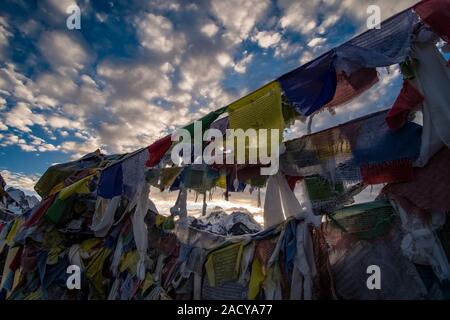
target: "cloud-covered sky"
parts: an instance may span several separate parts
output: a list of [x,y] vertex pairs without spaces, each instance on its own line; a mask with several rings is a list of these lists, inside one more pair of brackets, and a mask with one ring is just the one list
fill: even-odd
[[[225,105],[365,30],[368,4],[380,5],[382,20],[414,4],[415,0],[273,0],[233,0],[187,1],[175,0],[124,1],[62,0],[18,1],[1,0],[0,5],[0,170],[9,184],[31,190],[36,179],[52,164],[67,161],[99,148],[108,153],[128,152],[147,145],[167,133]],[[380,89],[371,90],[356,102],[338,109],[335,117],[325,112],[315,119],[313,128],[317,130],[380,109],[386,109],[399,91],[398,72],[383,73]],[[81,8],[81,30],[68,30],[66,26],[67,8],[74,2]],[[298,123],[291,135],[302,134],[303,126]]]

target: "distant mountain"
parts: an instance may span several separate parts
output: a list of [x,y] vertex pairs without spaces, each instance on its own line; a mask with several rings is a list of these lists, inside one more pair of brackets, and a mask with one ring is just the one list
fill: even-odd
[[21,190],[17,188],[11,187],[10,187],[6,189],[6,191],[9,195],[18,205],[20,207],[25,211],[31,208],[32,208],[39,203],[39,199],[37,197],[33,196],[27,195]]

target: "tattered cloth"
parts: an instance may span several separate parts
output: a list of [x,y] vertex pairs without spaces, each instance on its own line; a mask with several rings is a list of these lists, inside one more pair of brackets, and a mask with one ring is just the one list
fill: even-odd
[[171,135],[169,135],[165,137],[158,140],[148,147],[149,157],[149,158],[146,164],[147,167],[152,167],[159,163],[159,162],[164,155],[170,148],[172,144]]
[[236,243],[234,244],[226,245],[222,248],[213,251],[209,253],[205,266],[206,271],[209,283],[211,287],[220,286],[229,281],[237,280],[239,274],[239,270],[243,249],[243,243]]
[[378,76],[377,72],[375,68],[364,68],[357,70],[349,75],[347,75],[343,72],[337,74],[337,83],[335,95],[331,101],[325,105],[326,108],[330,108],[345,104],[349,102],[353,99],[357,97],[378,82]]
[[388,232],[394,220],[394,210],[388,201],[381,200],[363,203],[345,207],[332,213],[332,220],[338,227],[343,229],[348,233],[356,236],[361,239],[370,239],[377,238]]
[[336,48],[336,70],[343,71],[348,74],[361,68],[368,68],[383,67],[403,62],[409,54],[411,45],[411,36],[419,20],[417,15],[410,9],[385,20],[382,24],[380,28],[371,29],[352,39],[346,43]]
[[208,166],[198,165],[192,165],[194,166],[185,167],[180,176],[181,180],[186,188],[193,189],[199,192],[204,192],[212,189],[215,185],[219,177],[219,172],[215,170]]
[[241,129],[245,130],[250,128],[257,129],[284,129],[284,122],[281,107],[281,92],[278,83],[272,82],[251,94],[246,96],[239,100],[233,103],[228,107],[229,117],[229,126],[233,129]]
[[335,54],[333,50],[316,59],[282,76],[278,80],[283,90],[289,101],[298,113],[306,116],[310,115],[325,105],[333,99],[336,90],[337,80],[336,71],[334,65],[334,60]]
[[[410,162],[418,157],[420,148],[422,127],[412,122],[408,122],[398,130],[391,130],[384,121],[388,111],[386,110],[362,117],[338,126],[294,140],[286,142],[286,152],[280,156],[280,161],[283,172],[289,175],[305,175],[305,171],[309,175],[314,174],[327,175],[324,171],[328,162],[332,161],[338,168],[343,164],[347,169],[365,167],[364,173],[370,177],[372,171],[379,175],[385,167],[388,171],[393,167],[410,167]],[[353,182],[358,179],[358,174],[353,170],[346,170],[348,179]],[[333,176],[338,176],[339,169],[333,172]],[[379,170],[375,171],[377,164]],[[302,170],[307,168],[311,170]]]
[[410,112],[412,110],[418,106],[423,102],[424,98],[422,94],[408,81],[404,80],[402,89],[400,93],[386,117],[386,121],[389,127],[393,129],[398,129],[402,127],[405,123]]
[[416,209],[425,210],[429,212],[450,212],[450,149],[444,147],[432,157],[425,167],[421,168],[414,168],[415,172],[415,180],[409,182],[401,183],[389,184],[383,188],[382,192],[395,200],[400,202],[402,206],[407,211],[411,212]]
[[443,39],[448,42],[450,42],[450,0],[424,0],[414,6],[414,9],[423,21],[432,28],[432,30],[436,33]]
[[172,185],[183,169],[182,167],[171,167],[169,168],[157,168],[149,169],[146,173],[146,181],[153,186],[163,190],[168,188]]
[[[98,152],[94,152],[88,154],[77,160],[63,164],[59,164],[49,167],[42,177],[39,180],[34,187],[37,193],[43,198],[55,193],[58,191],[74,182],[75,181],[69,181],[65,182],[65,180],[74,175],[77,175],[78,179],[80,179],[88,175],[90,169],[94,169],[100,167],[102,162],[119,156],[116,155],[110,156],[104,156]],[[59,186],[57,190],[54,188]]]
[[[216,119],[225,112],[227,111],[227,107],[223,107],[219,109],[211,112],[200,119],[197,121],[200,121],[202,125],[202,136],[204,132],[206,130],[207,130]],[[192,137],[194,134],[194,123],[192,123],[184,127],[184,129],[188,130]]]
[[402,159],[402,160],[391,161],[386,163],[370,165],[362,165],[360,168],[361,177],[363,182],[367,184],[377,184],[386,183],[403,182],[410,181],[414,179],[414,172],[412,164],[410,160],[406,160]]
[[382,111],[345,124],[341,126],[341,130],[350,143],[353,156],[353,162],[357,165],[363,165],[381,163],[389,161],[404,159],[413,160],[418,157],[420,149],[421,134],[422,130],[421,126],[412,122],[407,122],[400,130],[393,130],[388,127],[385,121],[387,111]]

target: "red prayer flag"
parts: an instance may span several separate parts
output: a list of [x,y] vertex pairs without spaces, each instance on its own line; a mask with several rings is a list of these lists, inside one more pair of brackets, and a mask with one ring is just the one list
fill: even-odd
[[423,102],[424,98],[422,94],[412,85],[406,80],[404,80],[402,88],[399,95],[387,115],[386,118],[387,125],[392,129],[398,129],[402,127],[405,123],[408,115],[411,110],[419,105]]
[[149,160],[145,163],[147,167],[152,167],[156,165],[170,148],[172,144],[171,138],[171,134],[167,136],[158,140],[152,144],[148,147],[149,156]]
[[414,6],[414,10],[427,25],[431,27],[431,29],[443,39],[448,43],[450,40],[450,0],[424,0]]

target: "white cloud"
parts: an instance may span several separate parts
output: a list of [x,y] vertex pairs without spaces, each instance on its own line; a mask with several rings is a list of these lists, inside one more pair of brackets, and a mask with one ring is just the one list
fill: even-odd
[[323,45],[326,41],[326,39],[325,38],[321,38],[317,37],[318,38],[314,38],[310,40],[307,44],[309,47],[315,47]]
[[239,61],[234,67],[234,70],[239,73],[245,73],[247,68],[247,66],[252,60],[254,56],[253,54],[247,54],[244,58]]
[[9,39],[8,38],[12,36],[12,34],[9,30],[9,26],[5,18],[0,16],[0,58],[4,59],[6,56],[6,50],[8,46]]
[[31,127],[36,124],[43,126],[47,123],[44,116],[40,114],[34,113],[27,104],[23,103],[19,103],[10,110],[4,114],[5,120],[6,125],[17,129],[24,132],[31,132]]
[[6,99],[5,99],[2,97],[0,97],[0,111],[5,109],[6,107],[6,101],[7,103]]
[[57,10],[60,14],[64,15],[68,14],[66,12],[68,7],[72,5],[76,5],[77,3],[77,1],[73,0],[47,0],[50,5]]
[[66,141],[62,143],[59,147],[59,149],[63,152],[70,154],[72,159],[76,159],[86,154],[102,148],[102,146],[98,141],[98,139],[91,139],[88,141],[84,142],[70,141]]
[[29,87],[32,81],[25,76],[16,71],[14,65],[7,63],[5,67],[0,68],[0,89],[9,95],[14,96],[15,100],[22,101],[29,103],[33,103],[34,99],[33,90]]
[[345,19],[346,22],[354,22],[358,33],[362,32],[366,28],[367,8],[370,5],[376,5],[380,7],[382,21],[397,13],[415,4],[417,0],[402,0],[398,1],[384,0],[344,0],[340,1],[326,0],[292,1],[290,0],[279,0],[278,4],[283,11],[283,15],[280,20],[280,27],[293,30],[299,33],[310,37],[317,33],[322,34],[327,33],[341,19]]
[[243,40],[247,38],[253,28],[266,11],[269,5],[269,0],[246,0],[248,1],[234,0],[225,1],[219,0],[212,0],[211,5],[214,13],[228,31],[230,35],[230,38],[234,39]]
[[77,37],[75,33],[66,29],[65,31],[48,31],[43,34],[40,39],[38,45],[41,52],[48,62],[54,69],[62,73],[68,73],[80,70],[90,63],[93,59],[92,53],[89,52],[87,45],[83,42],[81,37]]
[[275,51],[274,56],[278,58],[282,58],[292,56],[298,54],[302,49],[302,47],[297,43],[292,43],[289,41],[285,40],[281,40],[281,42],[275,47]]
[[202,26],[201,31],[203,33],[209,37],[212,37],[216,35],[219,30],[219,27],[215,24],[211,22],[211,23],[206,24]]
[[26,174],[19,172],[14,172],[7,170],[1,170],[0,173],[9,188],[9,186],[21,189],[23,191],[28,194],[36,194],[34,190],[34,186],[40,178],[40,175],[36,173],[34,174]]
[[64,128],[77,127],[76,123],[69,119],[61,116],[55,115],[48,117],[47,122],[50,127],[55,128]]
[[281,8],[284,9],[284,14],[280,20],[280,24],[282,28],[289,28],[297,31],[302,34],[308,34],[313,31],[317,24],[316,21],[316,16],[319,12],[319,8],[323,13],[325,5],[319,6],[320,0],[298,1],[280,0],[278,3]]
[[54,145],[48,143],[43,139],[33,135],[29,134],[27,137],[30,141],[27,142],[25,139],[9,132],[8,134],[0,136],[0,146],[6,147],[7,146],[18,146],[22,151],[29,152],[34,152],[38,151],[42,152],[53,151],[57,151],[58,147]]
[[149,13],[137,19],[136,23],[138,35],[142,46],[157,52],[167,53],[176,49],[180,51],[185,47],[185,40],[183,35],[175,33],[171,21],[165,17]]
[[313,58],[313,56],[311,52],[309,51],[303,51],[303,52],[299,60],[299,64],[302,65],[312,60]]
[[167,74],[163,70],[155,68],[149,68],[149,66],[144,64],[132,63],[125,61],[120,61],[104,60],[97,68],[97,74],[107,81],[113,96],[119,99],[135,98],[141,98],[149,100],[159,96],[168,96],[171,88],[172,84]]
[[232,62],[232,59],[229,54],[225,52],[221,52],[216,56],[217,60],[222,67],[227,67],[231,66]]
[[269,31],[261,31],[252,37],[253,41],[257,42],[260,47],[264,48],[268,48],[275,45],[279,43],[281,39],[281,34],[277,32]]

